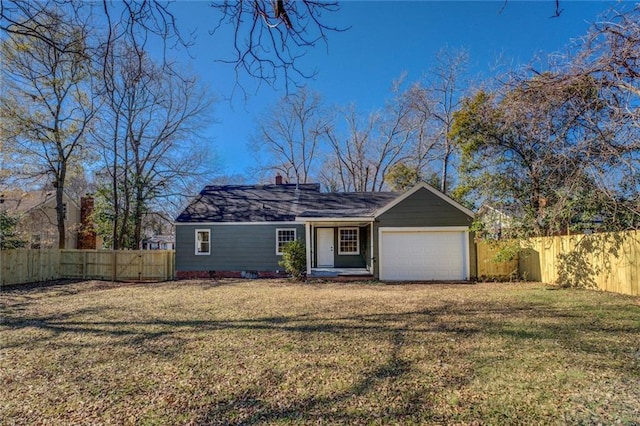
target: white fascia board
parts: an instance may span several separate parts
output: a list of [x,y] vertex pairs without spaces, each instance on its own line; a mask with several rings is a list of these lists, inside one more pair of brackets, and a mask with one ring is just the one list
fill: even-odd
[[181,225],[200,226],[208,226],[219,225],[223,226],[252,225],[275,225],[279,226],[282,225],[286,226],[297,225],[304,225],[304,222],[294,221],[266,221],[264,222],[173,222],[177,226]]
[[371,217],[349,217],[345,218],[333,217],[296,217],[296,222],[310,222],[308,223],[317,222],[333,222],[331,223],[340,222],[373,222],[375,218]]
[[381,232],[462,232],[469,231],[469,226],[441,226],[439,227],[380,227],[379,230]]
[[474,219],[475,215],[473,212],[451,198],[424,182],[420,182],[410,189],[396,198],[385,206],[376,211],[375,218],[381,215],[397,205],[421,189],[425,189],[431,192],[445,201],[463,212]]

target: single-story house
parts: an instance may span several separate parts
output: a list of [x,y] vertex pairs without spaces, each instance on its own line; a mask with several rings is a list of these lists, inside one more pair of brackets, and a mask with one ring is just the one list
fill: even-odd
[[145,237],[141,243],[141,250],[175,250],[175,235],[154,235],[149,237]]
[[282,248],[286,242],[297,239],[304,242],[307,255],[307,276],[352,274],[390,281],[466,280],[476,276],[475,246],[469,230],[473,220],[472,212],[424,182],[403,193],[392,192],[322,193],[318,184],[282,184],[278,178],[275,185],[244,185],[206,186],[176,219],[176,274],[178,278],[235,276],[250,277],[265,277],[285,275],[278,263],[282,258]]
[[159,212],[147,212],[142,219],[142,231],[143,237],[141,242],[140,249],[145,250],[175,250],[174,220],[171,217]]

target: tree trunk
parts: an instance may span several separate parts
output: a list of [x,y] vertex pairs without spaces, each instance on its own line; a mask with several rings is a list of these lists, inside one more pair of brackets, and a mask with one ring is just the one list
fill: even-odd
[[144,200],[142,186],[141,188],[140,183],[136,191],[136,196],[134,214],[134,244],[136,246],[131,248],[135,249],[141,249],[142,229],[142,219],[144,207]]
[[446,194],[448,189],[447,186],[448,173],[448,169],[449,159],[451,155],[450,142],[447,137],[445,144],[445,153],[443,159],[440,189],[442,193]]
[[58,231],[58,249],[66,249],[66,233],[65,218],[64,193],[64,188],[66,176],[66,164],[64,158],[60,163],[55,182],[57,227]]
[[65,209],[64,205],[63,196],[64,185],[57,181],[56,192],[56,214],[57,218],[58,242],[58,249],[66,249],[66,243],[65,239],[66,235],[65,218]]

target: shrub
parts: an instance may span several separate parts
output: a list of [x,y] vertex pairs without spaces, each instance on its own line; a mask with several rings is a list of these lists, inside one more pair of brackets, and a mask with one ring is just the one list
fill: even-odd
[[280,266],[284,267],[287,272],[292,277],[297,280],[303,279],[306,271],[306,251],[305,246],[300,240],[295,240],[287,243],[283,248],[283,257],[279,264]]

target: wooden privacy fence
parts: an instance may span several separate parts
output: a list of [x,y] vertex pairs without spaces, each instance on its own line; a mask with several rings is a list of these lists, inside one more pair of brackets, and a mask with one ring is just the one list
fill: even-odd
[[[495,262],[495,256],[500,248],[498,244],[477,243],[478,278],[501,278],[508,279],[512,277],[514,268],[520,278],[531,281],[537,281],[562,285],[593,288],[629,295],[640,296],[640,231],[629,231],[625,232],[534,238],[521,242],[516,259],[508,262]],[[513,244],[511,241],[502,244]]]
[[519,271],[518,268],[518,256],[517,252],[512,260],[499,260],[498,256],[503,249],[505,249],[504,244],[491,244],[480,240],[476,245],[477,267],[477,275],[479,279],[488,279],[511,280],[518,278]]
[[0,251],[0,285],[7,285],[50,280],[64,278],[93,279],[120,281],[160,281],[173,279],[175,275],[175,251],[165,250],[109,251],[105,250],[60,250],[54,249],[38,250],[18,249]]
[[628,231],[615,233],[600,233],[588,235],[577,235],[556,237],[534,238],[524,243],[519,255],[519,272],[522,277],[528,280],[564,285],[597,288],[602,290],[631,295],[640,295],[640,231]]
[[[499,279],[511,279],[518,277],[532,281],[598,288],[603,290],[632,295],[640,296],[640,231],[537,238],[522,242],[513,260],[495,262],[496,256],[504,247],[482,242],[477,242],[477,274],[479,278]],[[0,252],[0,285],[7,285],[50,280],[62,278],[95,279],[120,281],[135,280],[155,280],[159,281],[173,279],[175,275],[175,251],[117,251],[95,250],[39,250],[17,249]]]

